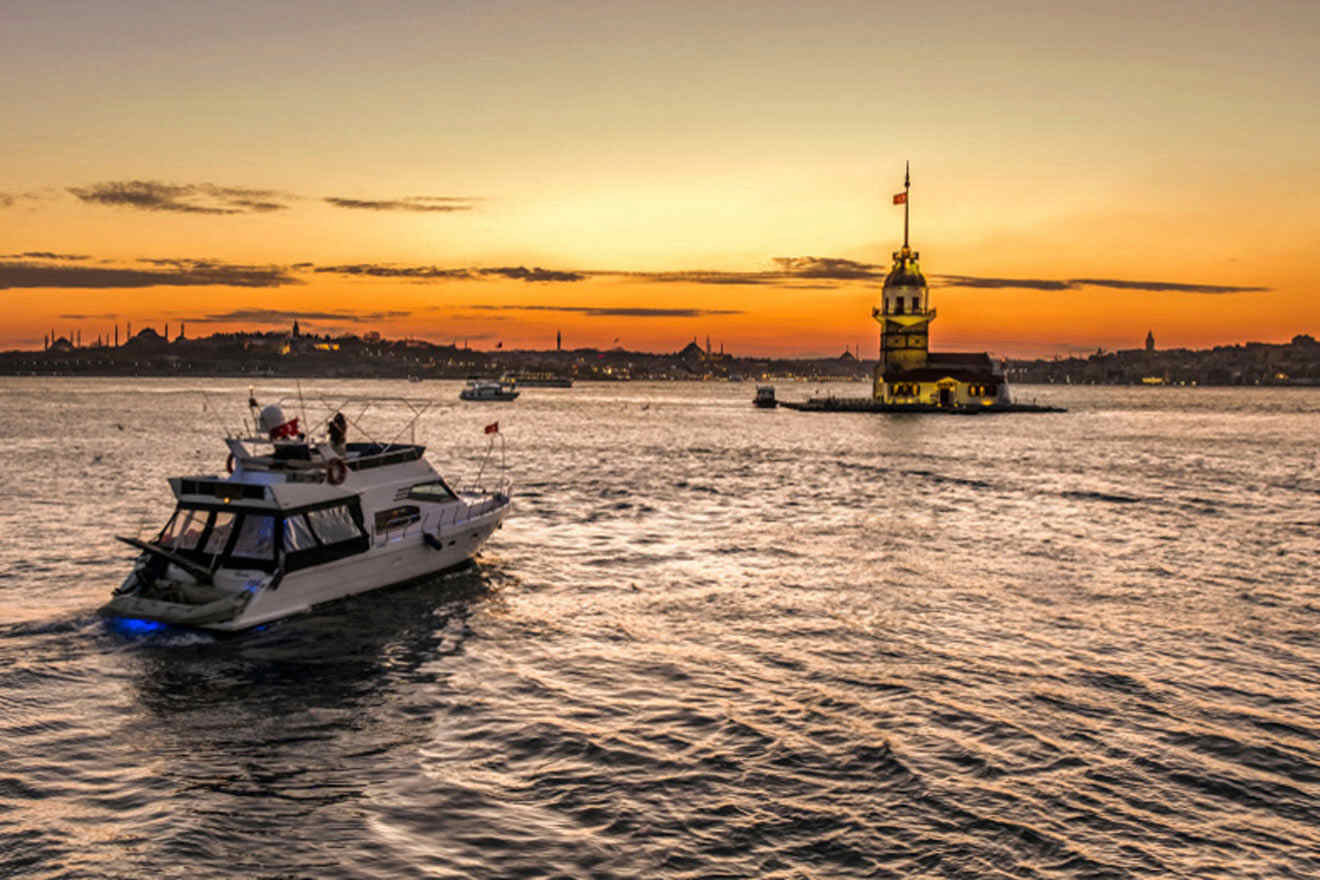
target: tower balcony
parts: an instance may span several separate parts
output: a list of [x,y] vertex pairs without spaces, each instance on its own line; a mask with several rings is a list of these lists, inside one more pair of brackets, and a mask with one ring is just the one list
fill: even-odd
[[937,310],[933,308],[918,312],[907,311],[903,312],[887,312],[878,307],[873,307],[872,317],[882,323],[889,321],[907,327],[916,326],[933,320],[937,315]]

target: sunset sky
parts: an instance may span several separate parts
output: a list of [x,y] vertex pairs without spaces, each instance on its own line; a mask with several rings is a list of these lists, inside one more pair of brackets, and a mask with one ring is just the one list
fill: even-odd
[[394,3],[32,2],[8,0],[0,11],[0,149],[0,348],[41,348],[44,333],[81,330],[84,343],[115,327],[186,323],[189,337],[223,330],[301,327],[523,348],[596,346],[672,352],[698,336],[737,354],[828,355],[856,345],[873,358],[878,336],[870,315],[891,252],[902,243],[902,209],[890,203],[912,161],[912,243],[932,284],[932,348],[1031,357],[1140,346],[1151,329],[1161,349],[1320,336],[1320,2],[1293,0],[800,2],[442,2]]

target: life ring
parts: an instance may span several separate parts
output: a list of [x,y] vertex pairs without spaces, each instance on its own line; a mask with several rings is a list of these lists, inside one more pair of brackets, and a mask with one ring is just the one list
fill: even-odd
[[231,474],[235,471],[235,459],[232,453],[227,456],[226,466],[227,472]]
[[332,485],[338,485],[344,482],[348,474],[348,467],[342,459],[336,458],[330,461],[327,466],[327,482]]

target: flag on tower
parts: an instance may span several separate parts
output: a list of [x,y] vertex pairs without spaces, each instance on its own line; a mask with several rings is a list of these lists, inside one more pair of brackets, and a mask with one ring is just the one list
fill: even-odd
[[893,196],[893,204],[897,205],[901,204],[905,204],[907,200],[907,193],[905,192],[903,193],[898,193]]
[[484,433],[489,434],[498,433],[499,428],[498,425],[498,421],[489,424],[484,427]]

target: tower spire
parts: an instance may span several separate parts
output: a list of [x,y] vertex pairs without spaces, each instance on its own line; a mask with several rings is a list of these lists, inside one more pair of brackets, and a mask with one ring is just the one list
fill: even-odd
[[905,163],[905,187],[904,210],[904,240],[903,246],[906,251],[909,246],[909,213],[910,197],[909,193],[910,187],[910,160]]

